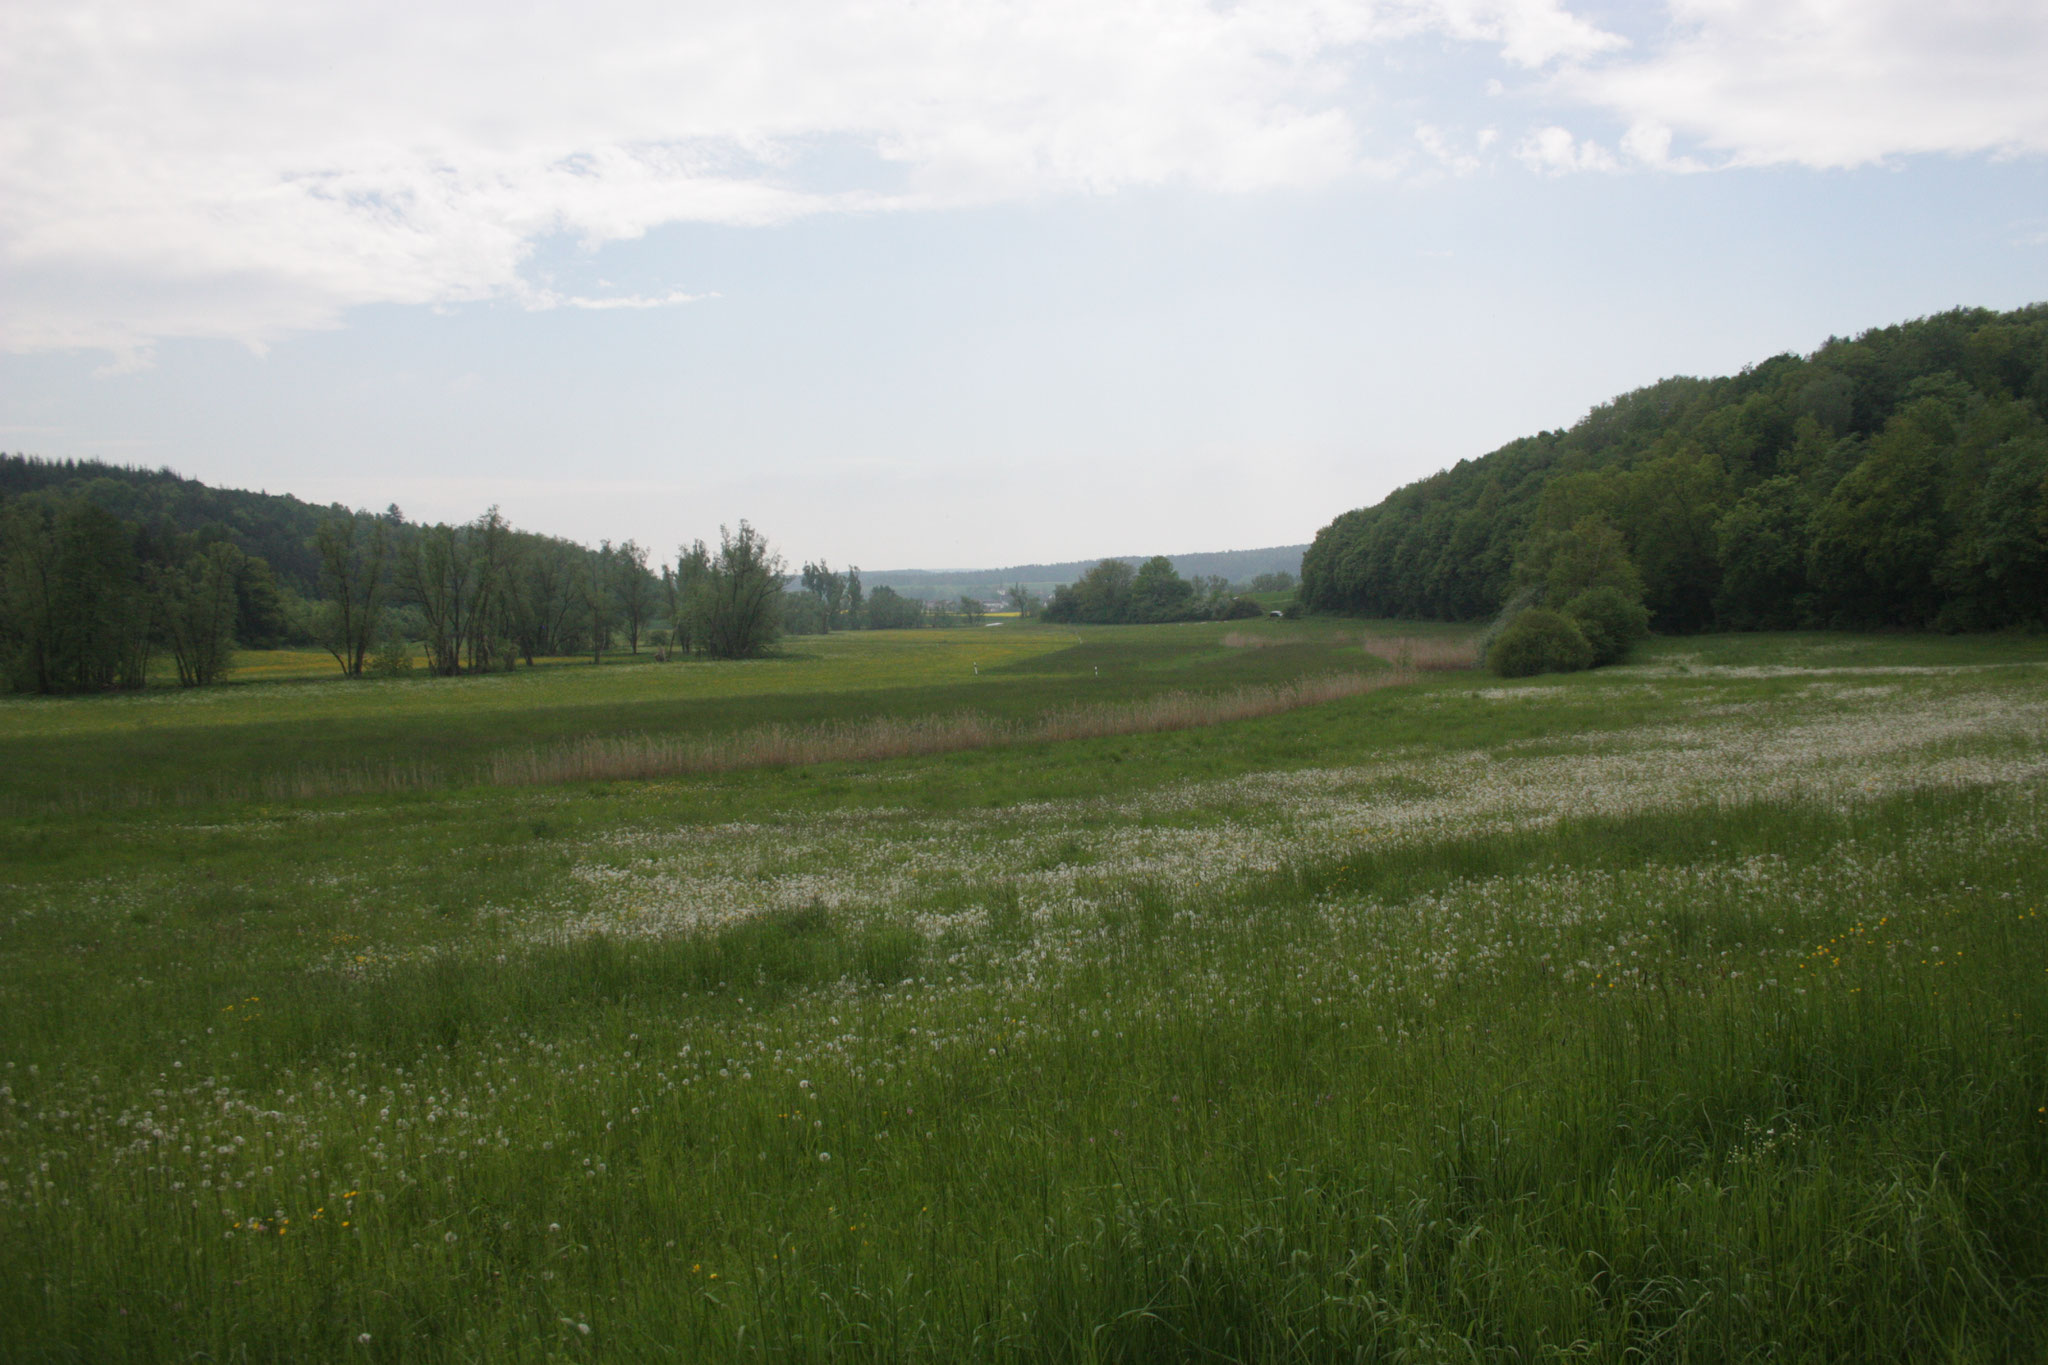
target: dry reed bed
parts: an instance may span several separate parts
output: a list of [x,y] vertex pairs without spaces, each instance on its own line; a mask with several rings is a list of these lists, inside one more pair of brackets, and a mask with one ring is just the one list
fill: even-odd
[[1402,671],[1427,672],[1477,669],[1480,663],[1480,648],[1476,638],[1447,639],[1412,637],[1369,637],[1361,642],[1364,652]]
[[[1481,653],[1477,637],[1451,639],[1404,636],[1361,635],[1356,638],[1363,652],[1402,671],[1425,672],[1475,669],[1480,665]],[[1223,636],[1220,642],[1226,648],[1259,649],[1327,642],[1327,638],[1316,639],[1305,635],[1273,635],[1231,631]]]
[[1180,730],[1272,715],[1414,681],[1413,672],[1398,670],[1377,674],[1328,674],[1276,685],[1248,686],[1221,693],[1172,692],[1137,701],[1062,707],[1032,721],[1009,722],[972,712],[812,725],[772,725],[707,740],[645,735],[595,736],[549,748],[501,754],[488,761],[486,780],[495,785],[529,785],[588,780],[631,780],[761,767],[928,756],[1017,743],[1072,740]]

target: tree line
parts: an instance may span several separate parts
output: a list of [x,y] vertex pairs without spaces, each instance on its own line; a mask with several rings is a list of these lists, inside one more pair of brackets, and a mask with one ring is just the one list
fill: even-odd
[[345,677],[410,669],[415,645],[427,671],[442,676],[533,666],[539,659],[588,653],[595,664],[608,653],[639,654],[644,646],[662,659],[690,653],[726,658],[751,657],[769,648],[780,634],[783,561],[748,521],[723,531],[716,549],[699,540],[680,546],[673,561],[653,564],[649,551],[632,539],[596,547],[516,529],[494,507],[469,524],[409,525],[397,511],[329,518],[314,537],[319,593],[307,612],[307,634],[333,656]]
[[[1181,577],[1168,557],[1156,556],[1135,567],[1121,559],[1104,559],[1072,584],[1057,586],[1042,612],[1045,621],[1094,624],[1160,623],[1195,620],[1225,620],[1263,616],[1266,609],[1220,575],[1197,575],[1191,579]],[[1291,575],[1280,573],[1258,576],[1253,591],[1284,591],[1293,585]]]
[[1829,342],[1808,356],[1780,355],[1727,378],[1670,378],[1597,407],[1570,430],[1544,431],[1400,489],[1375,506],[1344,513],[1321,531],[1303,559],[1301,597],[1312,608],[1362,615],[1463,620],[1491,617],[1513,600],[1557,606],[1598,583],[1643,603],[1656,630],[1903,627],[1974,631],[2044,623],[2048,601],[2048,304],[2008,311],[1958,310]]
[[169,656],[179,684],[197,686],[223,677],[236,647],[294,643],[325,648],[345,677],[408,671],[418,662],[438,676],[507,669],[552,656],[620,652],[748,657],[771,647],[782,629],[785,564],[745,520],[712,548],[700,540],[680,547],[673,562],[652,565],[648,551],[632,540],[590,547],[513,528],[495,508],[462,525],[409,523],[395,506],[380,514],[333,510],[316,522],[304,548],[312,579],[310,594],[279,584],[266,559],[239,549],[224,525],[186,533],[116,515],[82,488],[44,487],[0,501],[0,679],[10,691],[50,693],[141,688],[155,660]]
[[[188,481],[130,471],[139,483],[92,477],[0,496],[0,680],[8,690],[57,694],[143,687],[154,662],[169,657],[179,684],[198,686],[224,677],[236,647],[322,647],[346,678],[424,671],[441,676],[508,670],[548,658],[615,653],[740,658],[761,654],[786,633],[979,625],[992,605],[971,596],[927,603],[884,586],[865,591],[858,571],[808,561],[794,578],[763,535],[744,520],[713,547],[698,539],[661,563],[633,539],[590,546],[513,527],[495,507],[467,524],[415,524],[394,505],[380,514],[332,507],[313,520],[300,556],[307,578],[282,582],[264,557],[239,549],[232,527],[213,521],[183,532],[161,504],[129,496],[136,486],[186,497]],[[1095,621],[1168,620],[1260,612],[1249,599],[1230,599],[1223,579],[1182,580],[1162,557],[1137,570],[1111,559],[1045,604],[1019,582],[996,605],[1026,617]],[[148,519],[122,518],[104,504],[111,489]]]
[[35,493],[0,504],[0,679],[10,691],[71,692],[142,687],[158,651],[170,654],[180,683],[199,686],[223,674],[236,639],[273,643],[283,627],[281,601],[268,566],[219,535],[154,533],[82,497]]
[[[833,631],[862,629],[887,630],[983,625],[992,604],[970,593],[951,598],[922,599],[901,594],[893,586],[881,585],[868,592],[864,588],[857,565],[835,572],[826,561],[806,562],[785,608],[785,625],[792,634],[826,634]],[[993,606],[1022,618],[1037,616],[1044,604],[1024,583],[1015,583],[1004,589]]]

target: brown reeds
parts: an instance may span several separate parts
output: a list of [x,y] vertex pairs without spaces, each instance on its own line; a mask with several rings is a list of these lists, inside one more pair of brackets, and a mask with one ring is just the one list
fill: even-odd
[[1260,649],[1306,644],[1357,643],[1365,653],[1404,671],[1421,672],[1449,671],[1478,668],[1481,654],[1477,636],[1458,638],[1359,635],[1351,636],[1341,633],[1314,639],[1300,634],[1271,634],[1231,630],[1219,640],[1225,648]]
[[1271,635],[1232,630],[1221,637],[1220,644],[1225,648],[1248,649],[1259,649],[1310,643],[1308,638],[1301,635]]
[[1379,674],[1330,674],[1272,686],[1248,686],[1221,693],[1172,692],[1131,702],[1088,704],[1059,708],[1032,721],[1008,722],[971,712],[908,718],[884,718],[803,726],[773,725],[709,739],[640,735],[591,737],[547,748],[500,754],[489,760],[486,780],[497,785],[530,785],[576,781],[633,780],[759,767],[926,756],[1033,741],[1059,741],[1186,729],[1269,715],[1413,681],[1412,672],[1397,670]]
[[265,800],[288,800],[438,788],[449,784],[449,776],[436,766],[417,761],[392,761],[330,767],[303,765],[289,771],[265,775],[257,785]]
[[1403,671],[1424,672],[1464,670],[1478,668],[1480,661],[1480,650],[1476,637],[1448,639],[1400,636],[1394,637],[1367,636],[1361,641],[1364,652]]

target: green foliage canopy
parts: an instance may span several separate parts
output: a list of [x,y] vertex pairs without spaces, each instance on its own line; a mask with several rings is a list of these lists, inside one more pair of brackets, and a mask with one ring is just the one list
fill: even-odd
[[1303,559],[1302,598],[1313,609],[1380,616],[1474,621],[1494,614],[1519,588],[1538,587],[1553,606],[1597,585],[1640,594],[1659,631],[1840,626],[1979,629],[2048,622],[2048,304],[2002,313],[1967,308],[1828,342],[1809,356],[1779,355],[1725,379],[1670,378],[1597,407],[1569,431],[1543,431],[1398,490],[1376,506],[1343,513],[1322,530]]

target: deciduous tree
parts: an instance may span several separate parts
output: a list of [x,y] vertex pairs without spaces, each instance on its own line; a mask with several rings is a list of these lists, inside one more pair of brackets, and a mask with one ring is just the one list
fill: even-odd
[[756,656],[773,644],[780,631],[782,586],[787,573],[783,559],[773,552],[765,538],[743,519],[736,533],[721,527],[721,547],[706,576],[701,623],[705,650],[716,657],[734,659]]
[[346,678],[361,678],[368,653],[376,639],[387,594],[386,569],[390,532],[384,519],[359,515],[351,517],[333,517],[321,524],[314,541],[323,600],[316,609],[310,631],[335,658]]

